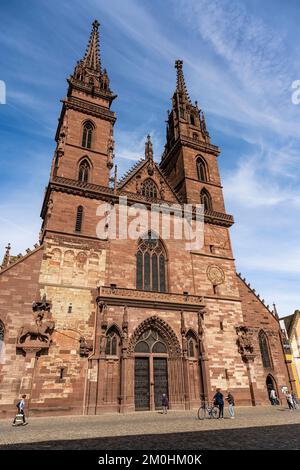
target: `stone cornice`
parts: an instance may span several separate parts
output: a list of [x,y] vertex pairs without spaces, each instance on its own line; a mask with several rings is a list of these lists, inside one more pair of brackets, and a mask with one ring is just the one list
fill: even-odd
[[108,109],[99,105],[90,102],[76,97],[72,96],[62,100],[64,106],[68,109],[73,109],[84,113],[90,115],[104,119],[109,121],[113,123],[116,121],[116,114]]
[[[150,208],[152,204],[161,204],[167,207],[173,205],[173,202],[164,200],[156,200],[143,196],[139,194],[121,190],[114,191],[114,189],[105,186],[97,185],[90,183],[85,183],[67,178],[61,177],[55,177],[49,182],[41,213],[41,217],[44,218],[46,212],[47,204],[51,191],[58,191],[70,194],[77,195],[88,198],[105,201],[111,203],[118,203],[119,197],[122,196],[127,197],[128,204],[141,203]],[[214,211],[206,210],[204,213],[204,220],[208,223],[230,227],[234,222],[232,215],[221,213]],[[196,209],[194,209],[192,214],[196,215]]]
[[204,310],[205,306],[203,297],[194,295],[184,294],[167,293],[147,291],[142,291],[134,289],[120,288],[113,286],[99,286],[97,292],[97,303],[105,302],[109,305],[118,305],[122,306],[126,305],[130,306],[148,308],[159,308],[175,310],[193,311],[198,312]]

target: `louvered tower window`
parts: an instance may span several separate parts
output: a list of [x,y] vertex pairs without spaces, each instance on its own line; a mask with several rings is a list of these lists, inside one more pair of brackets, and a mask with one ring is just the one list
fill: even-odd
[[81,206],[80,205],[77,209],[76,218],[75,227],[75,231],[77,232],[81,232],[82,227],[83,211],[83,207]]
[[92,144],[92,138],[94,127],[91,122],[86,122],[83,127],[82,136],[82,147],[89,148],[91,148]]
[[203,203],[204,209],[205,210],[212,210],[212,202],[211,197],[209,193],[206,189],[202,189],[200,195],[200,200],[202,205]]
[[78,178],[80,182],[84,182],[85,183],[89,181],[90,166],[88,161],[85,159],[81,161],[79,167],[79,171]]

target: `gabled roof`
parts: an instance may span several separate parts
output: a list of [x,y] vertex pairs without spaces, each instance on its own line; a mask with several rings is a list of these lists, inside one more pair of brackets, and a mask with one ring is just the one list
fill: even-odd
[[295,310],[294,314],[281,318],[284,322],[287,332],[289,338],[291,338],[295,330],[298,320],[300,320],[300,312],[299,310]]
[[[130,183],[133,178],[137,176],[150,161],[149,159],[145,158],[146,159],[141,158],[138,162],[136,162],[130,170],[125,174],[123,178],[121,178],[118,184],[118,190],[125,189],[126,191],[126,186]],[[153,165],[154,171],[156,171],[164,182],[173,195],[176,202],[182,205],[183,201],[177,192],[174,189],[168,179],[157,163],[152,160],[151,161]]]

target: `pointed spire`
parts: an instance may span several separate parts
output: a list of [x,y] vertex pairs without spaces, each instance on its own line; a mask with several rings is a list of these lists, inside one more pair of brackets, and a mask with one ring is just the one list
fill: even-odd
[[177,70],[177,79],[176,92],[182,95],[183,99],[184,99],[191,104],[192,104],[186,87],[183,72],[183,61],[181,60],[176,60],[175,63],[175,67]]
[[273,313],[276,318],[279,319],[279,316],[277,310],[276,305],[277,304],[273,303]]
[[101,65],[99,47],[99,33],[98,29],[100,24],[96,19],[92,25],[92,29],[89,41],[84,58],[82,60],[82,65],[89,68],[93,70],[101,73]]
[[152,144],[150,135],[148,133],[147,138],[147,140],[145,144],[145,159],[148,160],[153,160],[153,144]]

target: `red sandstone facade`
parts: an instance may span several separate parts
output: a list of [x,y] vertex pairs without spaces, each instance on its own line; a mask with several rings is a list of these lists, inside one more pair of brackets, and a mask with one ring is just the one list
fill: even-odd
[[[217,387],[232,391],[238,404],[269,404],[267,384],[273,385],[282,400],[281,386],[293,387],[283,350],[280,325],[276,316],[235,271],[229,231],[234,218],[226,213],[218,165],[219,148],[211,143],[203,112],[190,99],[185,85],[181,61],[176,62],[177,82],[168,119],[166,145],[160,164],[154,163],[152,146],[149,136],[146,143],[145,155],[121,181],[111,175],[114,152],[113,129],[116,117],[111,108],[115,96],[110,89],[107,73],[101,66],[98,45],[98,23],[94,22],[87,51],[69,79],[68,93],[63,103],[56,136],[57,143],[41,214],[43,221],[39,245],[25,256],[11,257],[8,249],[4,258],[0,275],[0,332],[4,344],[0,369],[0,416],[13,413],[19,394],[28,393],[30,413],[69,414],[96,414],[110,411],[123,412],[160,408],[161,393],[168,393],[171,409],[188,409],[199,406],[200,399],[211,399]],[[145,204],[150,211],[151,203],[176,204],[204,204],[204,246],[200,249],[186,250],[185,240],[171,239],[165,240],[159,231],[157,240],[116,240],[107,236],[97,237],[96,229],[99,219],[96,215],[98,204],[106,202],[118,208],[119,196],[126,196],[129,206],[138,202]],[[105,219],[108,230],[110,221]]]

